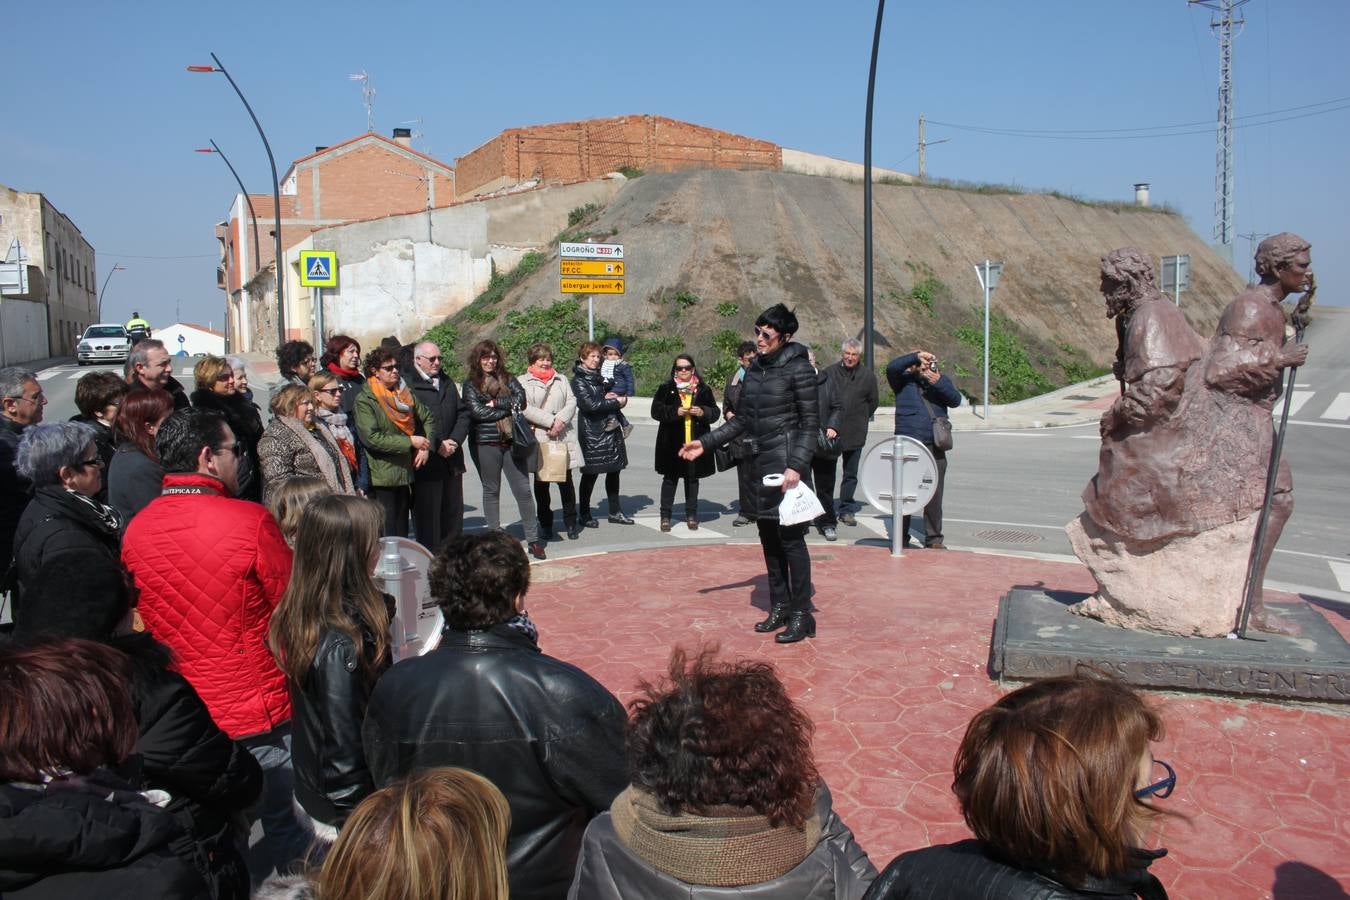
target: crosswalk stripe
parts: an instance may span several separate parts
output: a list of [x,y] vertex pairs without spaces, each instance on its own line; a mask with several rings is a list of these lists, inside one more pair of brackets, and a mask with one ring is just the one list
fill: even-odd
[[[668,534],[674,537],[685,539],[715,538],[726,539],[728,535],[702,525],[696,531],[688,529],[682,520],[672,520],[672,529]],[[635,523],[659,532],[660,526],[660,517],[642,516],[636,516]]]
[[1339,561],[1328,561],[1329,566],[1338,583],[1340,590],[1350,592],[1350,563]]
[[1338,394],[1336,398],[1330,405],[1325,412],[1321,414],[1320,418],[1327,419],[1350,420],[1350,392],[1343,392]]
[[56,369],[49,369],[38,373],[36,377],[39,382],[43,382],[54,378],[64,370]]
[[[1314,395],[1315,391],[1309,391],[1293,390],[1288,413],[1292,416],[1297,415],[1300,410],[1307,401]],[[1273,411],[1276,415],[1280,414],[1280,404],[1276,403]]]

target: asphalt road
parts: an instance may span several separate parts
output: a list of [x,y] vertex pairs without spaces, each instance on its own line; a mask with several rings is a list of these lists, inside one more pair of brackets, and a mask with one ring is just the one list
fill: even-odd
[[[1074,427],[957,433],[949,464],[945,503],[945,539],[950,548],[1048,555],[1053,558],[1073,559],[1063,526],[1081,511],[1080,491],[1095,472],[1099,444],[1096,424]],[[1295,510],[1270,564],[1266,581],[1273,587],[1307,587],[1329,596],[1350,591],[1350,533],[1345,506],[1350,494],[1350,366],[1342,349],[1350,345],[1350,309],[1323,308],[1308,333],[1310,361],[1297,375],[1284,449],[1295,477]],[[639,522],[628,527],[605,522],[603,499],[596,511],[601,528],[586,530],[578,541],[559,540],[549,547],[551,558],[617,549],[679,545],[684,542],[756,542],[754,528],[732,528],[737,499],[734,471],[703,480],[700,501],[701,528],[691,532],[683,524],[683,491],[677,492],[674,531],[663,535],[658,529],[659,479],[652,466],[656,424],[637,420],[629,444],[630,467],[622,475],[623,508]],[[74,414],[74,381],[87,370],[70,364],[39,372],[48,399],[47,420],[58,421]],[[888,517],[868,507],[856,527],[839,527],[840,541],[888,546]],[[468,527],[481,526],[481,488],[471,466],[465,485]],[[514,502],[504,489],[501,513],[508,524],[516,518]],[[188,363],[175,361],[174,373],[190,387],[191,375]],[[886,430],[872,433],[869,444],[888,439]],[[561,509],[555,498],[555,513],[561,528]],[[813,535],[811,543],[824,545],[823,539]]]

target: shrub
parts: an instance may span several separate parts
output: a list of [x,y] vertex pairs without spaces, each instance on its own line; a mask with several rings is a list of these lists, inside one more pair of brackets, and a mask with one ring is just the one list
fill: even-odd
[[644,174],[644,170],[632,165],[623,165],[616,170],[628,179],[632,179],[640,177]]
[[[990,320],[990,401],[998,403],[1010,403],[1043,393],[1051,389],[1052,385],[1042,373],[1033,368],[1027,352],[1016,335],[1015,327],[1005,316],[995,313]],[[983,326],[966,325],[955,329],[954,336],[957,341],[973,349],[982,358],[984,350]]]
[[588,203],[583,206],[572,209],[568,215],[568,228],[573,227],[590,217],[601,209],[601,205],[594,203]]
[[699,303],[700,299],[697,295],[685,290],[681,290],[676,292],[672,299],[681,309],[686,309]]
[[720,316],[726,318],[733,317],[738,313],[740,308],[738,304],[728,301],[717,303],[714,308],[716,313]]

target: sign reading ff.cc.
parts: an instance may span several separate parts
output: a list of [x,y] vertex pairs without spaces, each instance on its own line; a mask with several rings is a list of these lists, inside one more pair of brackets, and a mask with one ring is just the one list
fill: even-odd
[[562,294],[623,294],[625,272],[624,249],[622,244],[603,244],[560,242],[559,247],[560,278],[559,289]]
[[307,287],[332,288],[337,286],[337,275],[338,263],[335,251],[301,251],[299,255],[300,285]]

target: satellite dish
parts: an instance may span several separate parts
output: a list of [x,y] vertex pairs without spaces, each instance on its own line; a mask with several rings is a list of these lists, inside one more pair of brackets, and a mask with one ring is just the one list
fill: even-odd
[[859,481],[868,502],[886,514],[892,513],[892,496],[893,464],[897,441],[902,455],[902,515],[914,515],[921,512],[930,501],[937,489],[937,466],[934,456],[923,443],[911,437],[897,435],[876,444],[867,450],[859,467]]
[[389,537],[381,539],[381,550],[375,573],[384,591],[395,597],[395,615],[391,627],[392,652],[395,661],[423,655],[438,646],[443,625],[443,614],[431,595],[428,574],[433,555],[422,545],[408,538]]

